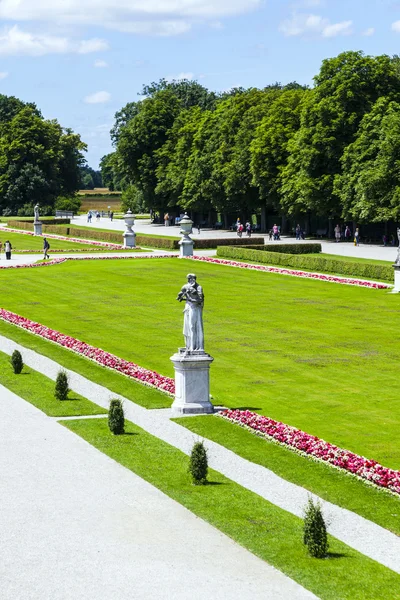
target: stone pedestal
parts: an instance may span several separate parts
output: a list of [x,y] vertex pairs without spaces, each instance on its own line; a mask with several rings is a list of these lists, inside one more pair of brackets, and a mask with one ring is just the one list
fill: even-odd
[[194,241],[188,236],[190,235],[183,235],[183,236],[179,242],[180,250],[180,257],[194,256],[193,255],[193,251]]
[[174,354],[171,358],[175,369],[175,399],[171,408],[173,417],[186,414],[209,414],[214,412],[214,408],[210,400],[210,393],[209,372],[210,366],[214,359],[208,354],[202,350],[188,351],[184,348],[180,348],[178,353]]
[[37,236],[41,236],[42,234],[42,222],[38,221],[34,221],[34,235]]
[[124,240],[124,245],[123,243],[124,248],[135,248],[136,246],[136,236],[135,232],[131,230],[128,230],[124,232],[123,236]]
[[394,287],[392,291],[394,293],[399,293],[400,291],[400,264],[395,264],[393,265],[394,271]]

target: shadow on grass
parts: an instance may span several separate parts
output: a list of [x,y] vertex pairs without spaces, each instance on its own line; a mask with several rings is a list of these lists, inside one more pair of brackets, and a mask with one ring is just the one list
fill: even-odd
[[332,559],[349,558],[350,557],[346,554],[342,553],[328,552],[326,558],[327,559],[329,560]]
[[263,409],[259,407],[243,406],[238,406],[240,407],[236,407],[232,410],[239,410],[258,411]]
[[223,482],[213,481],[206,481],[203,485],[207,486],[211,486],[224,485],[224,483]]

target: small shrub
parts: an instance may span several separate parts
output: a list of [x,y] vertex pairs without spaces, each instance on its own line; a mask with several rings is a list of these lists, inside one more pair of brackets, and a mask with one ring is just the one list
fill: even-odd
[[60,370],[57,375],[55,387],[55,396],[59,401],[67,400],[68,395],[69,391],[69,386],[68,375],[64,370]]
[[115,435],[120,435],[124,433],[124,427],[125,421],[124,416],[124,412],[121,400],[117,399],[111,399],[110,404],[108,415],[108,425],[111,432]]
[[188,470],[192,477],[192,480],[195,485],[203,485],[207,482],[208,464],[207,452],[204,446],[203,442],[196,442],[193,447],[191,452]]
[[328,543],[326,525],[322,513],[320,503],[315,504],[310,496],[305,510],[304,519],[304,535],[303,540],[308,549],[310,555],[316,558],[322,558],[326,557],[328,548]]
[[10,360],[14,373],[15,374],[20,374],[22,371],[24,365],[21,353],[17,350],[14,350]]

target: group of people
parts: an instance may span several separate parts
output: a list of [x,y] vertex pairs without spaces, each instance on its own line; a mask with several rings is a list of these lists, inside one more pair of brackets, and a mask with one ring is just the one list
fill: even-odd
[[247,237],[251,237],[251,225],[249,221],[247,221],[245,225],[242,224],[239,218],[238,217],[236,224],[236,230],[238,237],[242,237],[244,230],[246,233]]
[[343,236],[342,235],[342,228],[338,223],[334,229],[336,243],[339,243],[344,236],[345,241],[349,243],[353,239],[354,245],[359,246],[360,237],[359,228],[356,228],[354,232],[354,238],[352,232],[348,224],[347,226],[346,224]]
[[[4,244],[4,248],[5,256],[6,260],[11,260],[12,248],[13,250],[12,245],[10,241],[6,240]],[[48,250],[50,249],[50,245],[46,237],[44,237],[43,240],[43,251],[44,253],[43,260],[51,258],[49,257]],[[2,250],[2,243],[0,240],[0,254]]]
[[[93,213],[90,209],[87,214],[87,222],[90,223],[91,223],[93,215]],[[98,221],[99,223],[101,215],[99,211],[96,211],[95,215],[97,223]],[[113,213],[110,213],[111,222],[113,219]]]

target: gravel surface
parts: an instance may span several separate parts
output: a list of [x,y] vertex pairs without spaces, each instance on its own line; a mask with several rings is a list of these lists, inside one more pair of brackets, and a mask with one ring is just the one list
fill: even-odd
[[[210,466],[227,477],[289,512],[301,517],[310,493],[303,488],[283,479],[264,467],[243,459],[229,450],[207,439],[206,444],[208,449]],[[321,499],[324,514],[330,523],[329,532],[334,536],[365,555],[400,573],[400,537],[356,514]],[[123,398],[126,418],[130,420],[152,434],[189,454],[193,444],[198,437],[183,427],[170,420],[170,410],[147,410],[93,382],[69,370],[71,388],[83,396],[107,409],[112,396]],[[0,335],[0,349],[10,355],[16,347],[21,351],[26,364],[54,380],[60,367],[56,362],[21,346]]]
[[0,467],[1,471],[0,520],[1,539],[0,562],[1,600],[88,600],[175,599],[212,600],[311,599],[315,596],[243,548],[130,471],[121,466],[8,390],[0,385],[0,403],[2,415],[0,422]]

